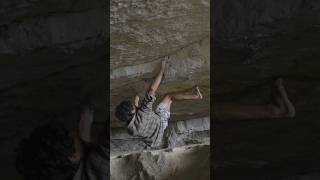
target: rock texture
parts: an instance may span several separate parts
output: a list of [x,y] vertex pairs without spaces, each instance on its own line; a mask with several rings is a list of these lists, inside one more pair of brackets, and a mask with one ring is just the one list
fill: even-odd
[[210,4],[208,0],[203,0],[199,1],[195,0],[185,0],[173,1],[165,0],[161,1],[151,0],[135,0],[130,2],[122,0],[112,0],[110,10],[111,64],[112,69],[119,67],[128,66],[128,64],[134,65],[153,61],[159,58],[177,51],[182,48],[200,40],[204,38],[209,38],[209,10]]
[[173,108],[173,116],[185,115],[188,111],[192,115],[205,116],[209,114],[209,60],[210,56],[209,33],[209,1],[160,1],[133,1],[129,2],[118,0],[111,1],[110,15],[111,63],[111,72],[110,76],[111,82],[111,125],[114,127],[124,127],[114,116],[114,107],[122,100],[134,97],[135,94],[139,94],[142,98],[156,71],[158,70],[160,61],[164,56],[169,55],[170,59],[165,74],[164,82],[157,95],[159,102],[164,94],[173,91],[182,90],[193,86],[199,84],[205,95],[205,100],[196,104],[196,108],[192,109],[185,108],[186,103],[177,103]]
[[146,152],[128,154],[121,156],[111,157],[111,179],[117,180],[132,179],[136,179],[147,180],[151,179],[156,180],[172,180],[170,179],[181,180],[192,179],[205,180],[210,179],[210,170],[209,159],[210,145],[192,145],[188,146],[165,150],[153,151],[144,151]]
[[[166,134],[169,134],[166,137],[165,142],[170,142],[170,148],[192,144],[210,144],[210,117],[205,117],[203,118],[191,119],[183,120],[175,122],[170,122],[166,130]],[[110,143],[110,147],[111,151],[110,153],[112,156],[116,155],[120,155],[126,153],[138,152],[147,149],[146,144],[144,143],[142,138],[130,136],[127,132],[126,127],[122,128],[115,128],[111,129],[110,138],[111,139]]]
[[[210,74],[209,10],[210,4],[208,0],[182,0],[174,1],[164,0],[160,1],[150,0],[136,0],[132,1],[112,0],[110,10],[110,41],[111,62],[110,76],[111,84],[110,105],[111,135],[110,145],[111,161],[111,179],[117,180],[132,179],[154,179],[209,179],[209,168],[208,164],[209,146],[200,144],[208,144],[210,140],[210,120],[209,116],[210,106]],[[155,106],[160,102],[165,93],[189,89],[198,84],[205,98],[201,101],[188,101],[174,102],[172,106],[169,128],[179,140],[176,145],[199,144],[188,148],[184,147],[170,151],[165,150],[153,151],[144,151],[146,146],[141,139],[129,135],[124,124],[115,118],[114,109],[122,100],[133,99],[136,94],[142,99],[153,78],[159,69],[161,61],[164,56],[170,56],[163,81],[157,92],[157,99]],[[198,176],[195,164],[203,174]]]

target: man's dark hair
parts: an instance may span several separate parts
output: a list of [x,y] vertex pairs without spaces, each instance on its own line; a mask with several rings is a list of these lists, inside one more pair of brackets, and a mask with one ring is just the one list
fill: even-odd
[[115,114],[118,119],[120,120],[128,123],[132,118],[134,114],[133,112],[132,114],[133,107],[133,103],[132,105],[131,101],[125,100],[126,101],[122,101],[116,108]]
[[75,152],[75,148],[73,139],[71,135],[67,129],[61,125],[55,124],[48,124],[37,128],[31,133],[30,137],[23,139],[20,143],[17,151],[16,168],[19,173],[23,176],[25,180],[71,180],[75,173],[78,167],[78,163],[72,163],[69,158]]

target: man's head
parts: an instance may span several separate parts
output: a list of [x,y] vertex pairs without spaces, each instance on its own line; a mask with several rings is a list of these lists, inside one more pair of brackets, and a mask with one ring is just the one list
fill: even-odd
[[78,167],[79,162],[73,162],[71,159],[75,152],[74,140],[69,131],[62,126],[58,125],[45,125],[35,129],[28,138],[23,139],[20,143],[18,149],[16,163],[16,167],[18,172],[23,176],[25,180],[65,180],[72,179]]
[[129,122],[133,117],[136,109],[132,102],[127,100],[123,101],[116,107],[116,109],[115,114],[118,119],[125,122]]

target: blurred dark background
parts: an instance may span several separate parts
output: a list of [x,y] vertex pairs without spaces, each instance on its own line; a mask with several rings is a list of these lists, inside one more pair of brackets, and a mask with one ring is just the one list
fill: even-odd
[[214,0],[212,4],[213,10],[213,45],[211,52],[213,67],[212,71],[214,79],[213,89],[214,95],[214,102],[223,101],[257,104],[267,102],[269,95],[269,90],[267,84],[269,78],[276,75],[283,75],[290,99],[296,107],[297,113],[294,119],[280,119],[257,121],[247,121],[235,123],[213,124],[213,163],[214,170],[213,176],[215,180],[228,180],[251,179],[255,180],[284,179],[320,179],[319,173],[320,145],[320,120],[319,105],[320,75],[319,71],[320,63],[320,1],[314,0],[244,0],[240,1],[234,0]]
[[49,0],[45,1],[35,0],[1,0],[0,5],[0,104],[0,142],[1,146],[0,159],[1,179],[17,180],[21,179],[15,170],[15,150],[18,142],[34,128],[44,123],[60,121],[72,128],[78,119],[78,111],[80,103],[86,97],[90,97],[97,106],[94,127],[97,133],[106,123],[106,81],[108,77],[106,63],[106,23],[106,9],[104,0],[95,0],[91,1],[81,0]]

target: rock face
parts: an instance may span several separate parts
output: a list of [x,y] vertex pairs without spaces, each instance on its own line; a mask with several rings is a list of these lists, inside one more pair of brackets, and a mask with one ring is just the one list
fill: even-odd
[[[165,132],[166,136],[165,143],[170,148],[192,144],[210,144],[210,117],[203,117],[205,118],[200,118],[183,120],[175,122],[170,122]],[[110,147],[111,151],[110,152],[111,156],[119,155],[127,153],[138,152],[147,149],[146,145],[142,138],[130,136],[127,132],[126,128],[112,128],[110,135]],[[168,148],[165,145],[164,148]]]
[[161,1],[151,0],[135,0],[130,2],[122,0],[111,0],[110,15],[111,63],[111,69],[131,65],[141,64],[147,62],[151,62],[160,58],[166,55],[172,54],[182,48],[199,41],[205,38],[209,38],[209,9],[210,5],[208,0],[203,0],[199,1],[195,0],[185,0],[173,1],[165,0]]
[[157,95],[159,101],[165,93],[190,88],[198,83],[205,96],[205,100],[201,102],[197,102],[196,108],[193,109],[183,108],[186,104],[182,102],[173,106],[173,116],[186,115],[185,111],[189,111],[191,115],[198,114],[203,117],[209,114],[209,60],[210,56],[209,33],[209,1],[160,1],[131,1],[111,0],[110,14],[111,64],[110,74],[111,84],[111,124],[114,128],[123,126],[114,116],[114,108],[122,100],[134,97],[135,94],[139,94],[142,98],[158,68],[162,58],[167,55],[171,57],[170,58],[165,74],[164,82],[161,86]]
[[[145,150],[146,146],[141,139],[128,135],[125,125],[114,117],[114,109],[122,100],[131,99],[137,94],[142,99],[153,78],[159,69],[161,61],[164,56],[170,56],[165,72],[163,81],[157,92],[157,100],[154,106],[159,103],[166,93],[180,91],[192,88],[194,85],[198,85],[203,93],[204,99],[200,101],[188,101],[174,102],[171,109],[171,115],[169,128],[174,136],[179,138],[179,145],[198,144],[208,144],[210,140],[210,119],[209,115],[210,107],[210,56],[209,27],[210,22],[209,11],[210,4],[208,0],[180,0],[176,1],[136,0],[132,1],[112,0],[110,10],[110,42],[111,62],[110,76],[111,84],[110,105],[111,135],[110,145],[111,161],[111,179],[115,180],[134,179],[154,180],[177,179],[209,179],[209,168],[208,163],[209,145],[197,145],[189,149],[185,147],[168,152],[165,150],[140,152]],[[197,171],[203,172],[200,176]],[[116,155],[122,155],[119,159]]]
[[[215,99],[242,102],[266,102],[268,88],[262,85],[269,76],[284,74],[291,99],[298,109],[297,117],[292,120],[241,123],[234,126],[215,126],[215,174],[225,179],[236,179],[232,177],[225,177],[226,169],[237,178],[246,174],[256,180],[262,177],[270,178],[270,172],[286,167],[287,172],[303,173],[317,170],[319,148],[314,146],[319,144],[319,115],[315,114],[320,104],[318,96],[320,87],[319,60],[320,55],[319,14],[320,2],[316,0],[215,0],[213,4],[214,17],[209,17],[210,0],[179,0],[175,1],[137,0],[128,1],[120,0],[112,0],[110,10],[110,39],[111,121],[112,131],[116,135],[111,141],[119,141],[115,143],[130,150],[128,155],[118,158],[114,156],[112,160],[112,173],[123,175],[124,164],[129,164],[131,177],[150,179],[167,179],[173,172],[169,169],[163,169],[163,175],[156,171],[161,163],[176,165],[176,179],[187,179],[182,172],[190,172],[192,178],[194,172],[203,172],[194,165],[207,159],[208,145],[194,146],[189,150],[184,147],[172,152],[165,151],[134,153],[127,141],[129,137],[124,132],[124,125],[113,117],[115,107],[121,100],[132,97],[136,94],[143,95],[155,72],[159,63],[164,56],[169,55],[170,59],[163,83],[157,95],[157,104],[166,92],[183,90],[197,84],[204,93],[204,100],[196,102],[189,101],[173,103],[172,111],[172,124],[177,125],[185,131],[197,129],[197,133],[190,134],[192,140],[208,138],[208,122],[203,120],[209,116],[209,68],[210,48],[213,56],[214,69],[210,69],[215,75]],[[105,30],[105,0],[79,1],[51,0],[1,0],[0,5],[0,92],[1,146],[0,167],[3,171],[3,179],[21,179],[14,170],[14,151],[18,142],[36,126],[59,119],[71,123],[77,120],[76,109],[85,94],[93,94],[97,107],[94,127],[98,129],[105,124],[105,83],[106,78],[105,63],[105,38],[108,34]],[[214,46],[209,45],[209,20],[214,20]],[[295,176],[281,171],[274,179]],[[204,180],[208,172],[207,164],[203,166]],[[308,155],[302,154],[306,149],[312,152]],[[130,139],[131,142],[139,144],[140,140]],[[304,169],[298,168],[302,164],[309,165]],[[174,161],[186,162],[177,165]],[[134,166],[137,161],[139,166]]]
[[173,179],[178,180],[194,179],[201,180],[206,180],[210,179],[210,170],[209,159],[210,145],[191,145],[193,146],[188,146],[176,148],[166,151],[162,150],[149,152],[134,153],[116,157],[111,157],[110,163],[111,165],[111,179],[118,180],[131,179],[150,180],[148,179],[159,180],[169,180]]

